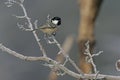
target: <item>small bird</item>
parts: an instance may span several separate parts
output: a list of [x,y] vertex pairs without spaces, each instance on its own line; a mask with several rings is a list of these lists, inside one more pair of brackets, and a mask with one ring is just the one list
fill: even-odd
[[38,30],[40,30],[46,35],[55,35],[56,33],[56,32],[61,24],[61,18],[59,17],[53,17],[53,18],[46,21],[48,22],[44,25],[40,27],[38,27]]

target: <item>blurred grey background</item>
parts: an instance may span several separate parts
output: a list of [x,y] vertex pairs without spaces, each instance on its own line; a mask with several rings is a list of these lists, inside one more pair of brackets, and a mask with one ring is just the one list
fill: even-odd
[[[95,47],[96,52],[100,50],[102,50],[105,52],[100,55],[101,56],[95,57],[95,62],[100,73],[107,74],[116,75],[120,75],[120,72],[117,72],[115,68],[115,64],[116,60],[120,59],[120,8],[120,0],[105,0],[101,8],[101,9],[100,13],[96,22],[96,26],[95,30],[97,42],[96,49]],[[36,19],[39,20],[38,24],[40,25],[44,24],[46,20],[46,16],[49,14],[52,16],[58,16],[62,18],[62,26],[59,30],[56,36],[56,39],[62,44],[67,36],[72,34],[72,36],[73,34],[76,40],[77,36],[77,31],[79,23],[79,7],[77,3],[77,0],[25,0],[24,4],[27,10],[29,16],[32,20],[33,23]],[[24,23],[24,20],[20,20],[16,19],[13,15],[22,15],[22,13],[21,8],[16,5],[10,8],[6,7],[7,6],[3,3],[7,0],[0,0],[0,43],[4,43],[3,44],[11,49],[16,51],[22,54],[32,56],[39,56],[42,54],[41,53],[32,33],[30,32],[25,32],[19,29],[16,25],[17,22]],[[50,71],[50,69],[41,65],[44,63],[36,62],[31,62],[23,61],[4,52],[0,51],[0,80],[48,80],[48,75]],[[47,52],[50,57],[54,59],[58,50],[55,45],[49,45],[44,42],[44,39],[42,39],[42,43]],[[78,56],[78,48],[77,41],[75,41],[73,46],[70,52],[70,56],[74,56],[71,58],[74,59],[77,64]],[[67,75],[66,75],[62,77],[59,77],[59,80],[66,79],[71,80],[75,79]],[[40,38],[43,38],[43,34],[40,32],[38,32]]]

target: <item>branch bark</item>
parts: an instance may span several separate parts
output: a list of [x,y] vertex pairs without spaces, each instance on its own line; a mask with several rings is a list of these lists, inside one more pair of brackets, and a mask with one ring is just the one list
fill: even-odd
[[[68,36],[64,42],[62,46],[63,50],[64,49],[66,53],[66,56],[69,52],[73,44],[74,39],[73,36]],[[49,80],[57,80],[58,77],[57,74],[56,75],[54,68],[49,74]],[[56,56],[56,61],[62,63],[64,62],[64,58],[65,59],[63,54],[60,54]]]
[[104,78],[106,80],[120,80],[120,76],[116,76],[108,75],[98,74],[97,78],[96,77],[96,74],[85,74],[84,77],[78,73],[76,73],[70,70],[63,65],[56,61],[46,56],[38,57],[25,56],[10,49],[6,47],[0,43],[0,50],[4,51],[5,52],[18,58],[23,60],[30,61],[44,61],[48,63],[52,64],[56,67],[57,67],[62,70],[67,74],[73,77],[78,79],[82,78],[89,79],[95,79],[96,78],[97,79],[101,79]]
[[102,0],[79,0],[80,8],[80,24],[79,29],[78,33],[79,31],[78,38],[78,43],[80,51],[80,62],[79,60],[80,67],[84,73],[91,73],[92,71],[92,65],[90,63],[86,62],[85,57],[87,56],[84,54],[85,48],[86,50],[85,44],[89,39],[90,43],[90,53],[94,52],[93,51],[93,50],[95,43],[94,31],[94,27],[95,21],[99,11],[101,3],[102,3]]

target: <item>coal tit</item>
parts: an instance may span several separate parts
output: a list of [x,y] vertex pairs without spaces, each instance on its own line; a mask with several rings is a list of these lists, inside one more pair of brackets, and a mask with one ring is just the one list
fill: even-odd
[[55,35],[56,33],[56,32],[61,24],[61,18],[59,17],[53,17],[51,20],[50,18],[46,21],[48,22],[44,25],[37,28],[45,34],[48,35]]

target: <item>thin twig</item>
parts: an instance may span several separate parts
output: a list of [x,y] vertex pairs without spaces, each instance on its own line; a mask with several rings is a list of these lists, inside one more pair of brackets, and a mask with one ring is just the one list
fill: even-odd
[[21,30],[26,31],[31,31],[32,33],[33,30],[25,28],[24,25],[22,25],[18,23],[17,24],[17,25]]
[[[73,36],[71,35],[69,36],[68,36],[62,45],[62,48],[65,50],[66,54],[69,54],[70,50],[72,47],[74,40]],[[60,55],[57,55],[55,60],[60,63],[64,65],[64,67],[67,61],[66,59],[65,61],[65,56],[64,58],[63,54],[61,54],[57,53]],[[58,75],[56,73],[56,68],[53,68],[51,72],[49,74],[49,80],[57,80]]]
[[97,80],[98,74],[99,76],[99,72],[100,71],[96,72],[96,75],[95,80]]
[[85,58],[89,59],[87,61],[91,63],[93,67],[94,72],[97,73],[97,69],[95,63],[94,64],[92,53],[91,55],[89,48],[90,50],[89,42],[88,40],[85,44],[86,47],[84,55],[85,54],[88,56]]
[[[20,17],[21,16],[15,16],[18,18],[23,18],[21,17],[25,18],[28,22],[28,28],[30,28],[30,30],[34,30],[33,25],[30,18],[29,18],[26,10],[23,4],[19,2],[13,0],[13,2],[17,4],[22,8],[24,15]],[[47,56],[45,51],[40,42],[40,40],[37,35],[36,32],[37,31],[32,31],[35,38],[39,46],[41,51],[42,51],[43,56]],[[25,17],[23,17],[23,16],[24,16]],[[37,25],[37,24],[36,23],[36,25]]]
[[69,60],[69,62],[74,66],[72,67],[76,67],[75,68],[80,74],[80,75],[84,76],[84,74],[75,63],[65,52],[59,43],[55,38],[56,37],[52,36],[53,41],[58,47],[61,52],[65,58]]

